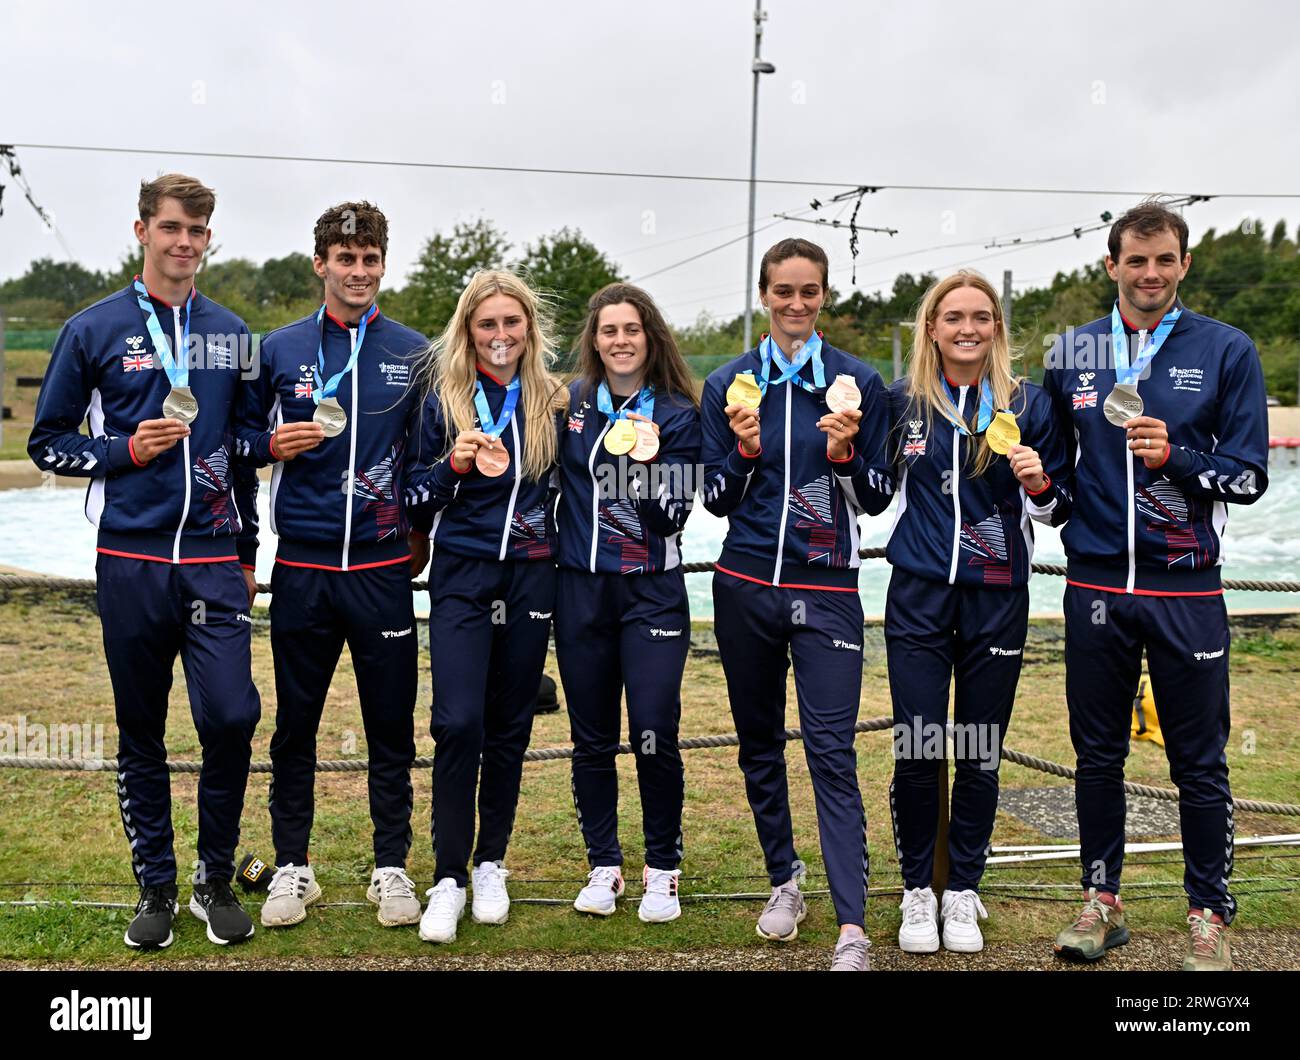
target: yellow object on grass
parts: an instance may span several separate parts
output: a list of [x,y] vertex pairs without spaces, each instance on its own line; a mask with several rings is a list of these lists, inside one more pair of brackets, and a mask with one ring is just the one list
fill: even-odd
[[1131,737],[1135,740],[1149,740],[1164,748],[1164,743],[1149,676],[1144,674],[1140,679],[1139,686],[1134,702],[1131,730]]

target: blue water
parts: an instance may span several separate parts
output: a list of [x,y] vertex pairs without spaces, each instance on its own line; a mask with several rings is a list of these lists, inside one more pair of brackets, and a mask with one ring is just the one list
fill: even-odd
[[[84,490],[38,488],[0,491],[0,563],[63,577],[94,578],[95,530],[83,515]],[[1266,495],[1252,506],[1229,505],[1229,520],[1224,551],[1224,578],[1300,581],[1300,469],[1275,468]],[[727,522],[712,516],[697,503],[682,537],[685,562],[710,562],[718,557]],[[890,567],[882,560],[864,560],[859,585],[866,615],[882,617]],[[1031,580],[1031,613],[1061,615],[1064,579],[1039,574]],[[1230,591],[1225,595],[1230,610],[1300,607],[1300,594]],[[259,491],[262,533],[257,572],[259,581],[269,581],[275,540],[269,530],[266,508],[269,490]],[[1035,561],[1064,564],[1064,555],[1057,531],[1035,524]],[[693,617],[706,618],[713,616],[709,574],[687,575]],[[864,547],[883,547],[893,518],[893,507],[883,515],[860,522]],[[417,597],[417,608],[424,609],[428,597]]]

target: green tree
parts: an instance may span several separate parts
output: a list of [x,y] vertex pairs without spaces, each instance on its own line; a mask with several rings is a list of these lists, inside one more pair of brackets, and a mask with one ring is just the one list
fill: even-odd
[[552,302],[562,363],[568,366],[570,353],[584,323],[587,302],[591,295],[606,285],[623,279],[616,266],[578,230],[565,227],[525,246],[523,256],[519,264],[532,285]]
[[451,317],[460,294],[475,272],[503,266],[511,246],[505,235],[486,219],[480,218],[472,222],[457,222],[449,236],[438,231],[426,242],[405,288],[388,301],[395,311],[400,306],[404,322],[429,336],[439,335]]
[[311,257],[298,251],[282,257],[270,259],[262,264],[255,286],[256,299],[260,305],[286,307],[296,302],[311,301],[319,303],[322,295],[322,283],[315,274]]

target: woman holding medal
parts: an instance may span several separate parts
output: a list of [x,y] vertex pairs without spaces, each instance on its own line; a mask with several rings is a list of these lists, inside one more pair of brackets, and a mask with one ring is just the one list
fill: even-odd
[[940,947],[936,901],[931,885],[937,824],[936,760],[942,759],[951,681],[955,678],[956,731],[977,739],[957,741],[949,836],[950,875],[942,904],[944,948],[973,953],[984,946],[977,919],[988,916],[977,894],[997,808],[999,755],[1015,697],[1027,627],[1029,577],[1033,546],[1031,518],[1056,525],[1068,518],[1071,497],[1062,484],[1068,468],[1048,397],[1040,387],[1012,375],[1007,331],[996,290],[978,273],[961,271],[931,286],[918,308],[909,376],[890,387],[891,452],[896,461],[899,507],[886,549],[892,572],[886,603],[885,632],[895,727],[895,772],[889,794],[905,889],[898,943],[906,953],[934,952]]
[[[473,852],[473,918],[480,923],[505,923],[510,908],[502,862],[512,827],[555,598],[554,540],[547,516],[547,499],[557,446],[553,415],[563,405],[563,384],[546,370],[550,359],[549,323],[537,295],[512,272],[477,272],[461,296],[450,322],[413,373],[426,395],[419,455],[406,485],[416,525],[431,523],[430,632],[434,699],[431,732],[435,740],[432,831],[436,859],[435,880],[420,926],[420,938],[433,942],[453,942],[464,908]],[[476,785],[479,835],[474,846]]]
[[678,891],[684,775],[677,744],[681,682],[689,646],[690,622],[685,581],[681,568],[680,535],[690,510],[700,446],[699,414],[690,373],[660,312],[646,291],[617,282],[593,294],[577,348],[578,378],[569,386],[569,416],[560,423],[559,581],[555,621],[557,655],[571,722],[574,800],[591,868],[587,883],[573,904],[578,911],[610,916],[624,888],[617,828],[618,781],[615,760],[620,733],[620,700],[626,688],[630,738],[636,758],[646,850],[639,918],[645,922],[666,922],[681,916]]
[[840,933],[832,970],[867,970],[870,945],[863,930],[867,881],[865,817],[857,781],[854,731],[861,693],[863,612],[857,589],[859,516],[880,513],[889,502],[890,482],[883,449],[888,426],[884,387],[873,368],[822,341],[814,326],[827,291],[828,260],[820,246],[789,238],[769,249],[762,259],[758,288],[773,331],[758,346],[711,374],[705,385],[702,411],[705,506],[715,515],[729,517],[729,528],[714,577],[715,630],[740,743],[739,759],[773,891],[756,929],[762,937],[784,942],[794,939],[807,911],[797,883],[804,867],[795,854],[785,768],[787,650],[793,658],[800,722],[814,791],[823,857]]

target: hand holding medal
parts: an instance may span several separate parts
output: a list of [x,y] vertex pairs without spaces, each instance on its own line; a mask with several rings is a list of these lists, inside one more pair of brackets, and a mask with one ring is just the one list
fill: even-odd
[[469,429],[460,432],[457,436],[449,458],[453,469],[460,474],[464,474],[477,464],[477,457],[481,447],[489,446],[493,443],[486,434],[476,429]]
[[743,372],[736,375],[726,392],[725,398],[727,403],[724,410],[728,416],[731,429],[738,439],[742,452],[751,455],[757,455],[761,449],[759,416],[758,412],[762,398],[762,393],[752,372]]
[[635,445],[627,452],[632,460],[643,463],[653,460],[658,454],[660,446],[659,440],[660,428],[654,421],[638,413],[629,413],[627,419],[633,422],[636,438]]
[[1138,415],[1125,423],[1129,449],[1142,459],[1148,468],[1154,469],[1163,465],[1167,458],[1170,445],[1166,422],[1152,417]]
[[840,374],[826,391],[825,401],[830,412],[820,418],[817,424],[818,428],[827,434],[827,456],[833,460],[846,460],[851,452],[852,438],[857,435],[862,414],[861,409],[862,395],[852,375]]

